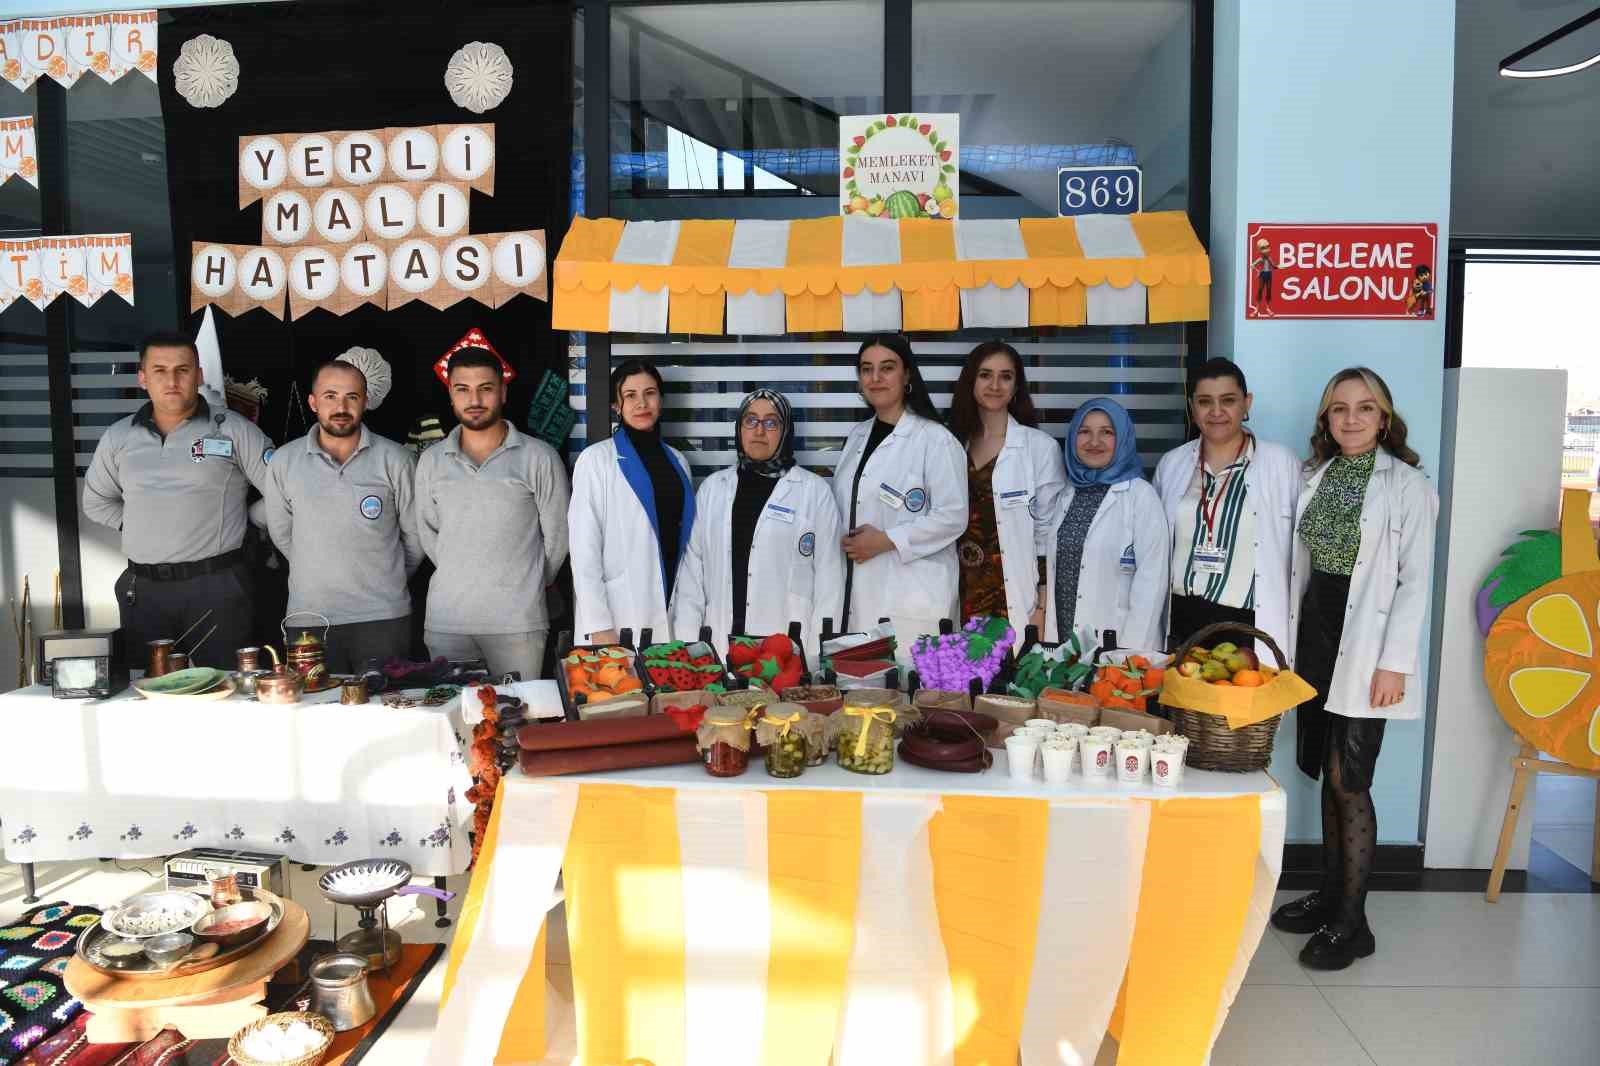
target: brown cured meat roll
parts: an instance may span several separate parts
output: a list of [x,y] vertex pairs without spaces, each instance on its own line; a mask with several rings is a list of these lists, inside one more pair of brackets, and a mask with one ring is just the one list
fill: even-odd
[[520,757],[522,772],[530,776],[555,776],[698,762],[701,758],[693,735],[681,735],[677,738],[607,746],[545,751],[523,751]]
[[519,745],[523,750],[538,752],[633,744],[687,737],[692,741],[694,733],[682,731],[670,715],[654,715],[646,717],[622,718],[548,724],[533,724],[521,727],[517,735]]

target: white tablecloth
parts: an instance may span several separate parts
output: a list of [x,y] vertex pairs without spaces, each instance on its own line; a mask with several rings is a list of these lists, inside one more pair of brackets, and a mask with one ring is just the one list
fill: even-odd
[[341,706],[337,690],[309,696],[296,706],[265,705],[237,696],[219,703],[140,699],[130,691],[109,700],[54,700],[46,687],[34,686],[0,696],[0,832],[6,858],[18,863],[91,858],[149,858],[206,845],[284,853],[294,861],[324,865],[377,856],[406,860],[420,876],[457,873],[467,868],[472,805],[464,798],[471,781],[463,758],[470,731],[460,718],[459,699],[439,708],[388,709],[375,698],[365,706]]

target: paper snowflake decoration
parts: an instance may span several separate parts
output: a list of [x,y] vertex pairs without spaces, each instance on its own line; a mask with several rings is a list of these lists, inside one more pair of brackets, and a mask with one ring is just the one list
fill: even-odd
[[184,42],[173,68],[176,91],[192,106],[199,108],[214,108],[230,98],[238,88],[240,67],[231,44],[208,34],[203,34]]
[[513,86],[513,67],[503,48],[497,44],[474,41],[465,45],[454,53],[446,68],[444,82],[452,101],[458,106],[479,114],[494,108],[504,101]]

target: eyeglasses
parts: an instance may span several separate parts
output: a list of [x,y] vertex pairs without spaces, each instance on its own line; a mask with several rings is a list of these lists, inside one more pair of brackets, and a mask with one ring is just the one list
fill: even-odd
[[774,417],[762,419],[752,415],[747,415],[741,420],[743,428],[753,431],[759,428],[764,429],[769,432],[776,432],[782,429],[783,423],[781,419]]

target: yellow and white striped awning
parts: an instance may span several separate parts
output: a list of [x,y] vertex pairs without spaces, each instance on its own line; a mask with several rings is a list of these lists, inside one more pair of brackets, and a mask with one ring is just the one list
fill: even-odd
[[598,332],[772,335],[809,332],[944,331],[967,328],[1144,324],[1208,319],[1210,279],[1209,259],[1183,211],[1062,218],[978,220],[891,219],[850,216],[800,220],[703,220],[635,221],[575,217],[554,263],[553,327]]

